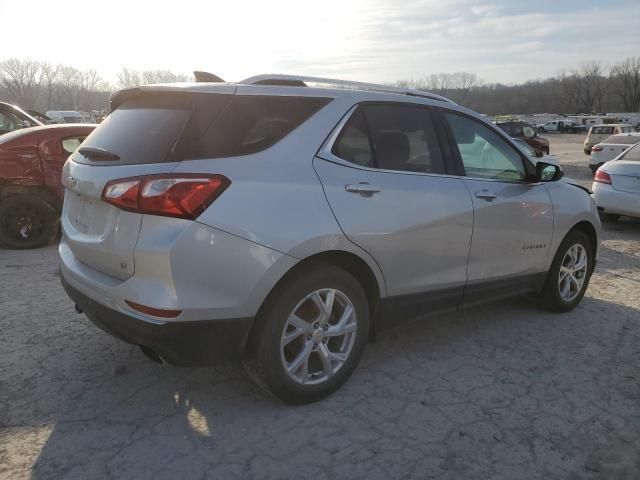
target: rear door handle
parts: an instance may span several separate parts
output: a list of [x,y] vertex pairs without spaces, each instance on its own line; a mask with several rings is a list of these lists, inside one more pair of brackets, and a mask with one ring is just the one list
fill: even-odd
[[345,189],[347,192],[356,193],[367,195],[370,195],[381,191],[380,187],[369,184],[369,183],[362,182],[357,184],[349,184],[345,185]]
[[475,197],[490,201],[494,200],[497,196],[496,194],[490,191],[485,189],[480,191],[475,192]]

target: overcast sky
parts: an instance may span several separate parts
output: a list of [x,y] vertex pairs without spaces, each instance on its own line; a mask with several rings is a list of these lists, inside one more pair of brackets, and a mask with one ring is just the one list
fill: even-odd
[[510,83],[550,76],[589,60],[602,60],[606,66],[632,55],[640,56],[640,0],[520,0],[487,2],[460,0],[320,0],[165,1],[117,0],[0,0],[0,16],[3,40],[0,49],[0,60],[12,57],[23,57],[75,65],[79,68],[94,68],[112,82],[121,66],[142,69],[168,69],[188,73],[195,69],[208,70],[228,80],[238,80],[257,73],[286,73],[330,76],[365,81],[384,82],[423,77],[436,72],[466,71],[475,72],[486,81]]

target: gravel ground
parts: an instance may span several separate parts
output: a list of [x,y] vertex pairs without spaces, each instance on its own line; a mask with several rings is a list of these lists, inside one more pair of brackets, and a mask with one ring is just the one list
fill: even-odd
[[[168,478],[280,478],[561,479],[639,479],[640,471],[640,221],[626,220],[606,226],[601,259],[583,302],[571,314],[549,314],[530,300],[516,299],[406,325],[381,335],[376,343],[369,345],[359,369],[345,387],[326,401],[303,407],[286,406],[262,394],[236,364],[209,369],[179,369],[150,363],[139,351],[102,333],[74,311],[56,276],[56,246],[33,251],[0,251],[0,478]],[[551,152],[557,154],[569,176],[590,184],[586,158],[581,152],[582,135],[551,135]]]

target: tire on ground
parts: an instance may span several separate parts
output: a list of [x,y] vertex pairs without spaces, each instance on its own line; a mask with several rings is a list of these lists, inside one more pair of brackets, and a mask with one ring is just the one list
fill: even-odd
[[26,249],[42,247],[52,241],[59,231],[59,216],[57,210],[45,200],[33,195],[22,194],[10,196],[0,201],[0,246],[11,249]]
[[[316,401],[330,395],[346,382],[355,369],[362,355],[369,333],[370,314],[368,300],[360,283],[349,273],[333,265],[318,263],[314,263],[295,272],[278,285],[270,295],[258,314],[248,342],[245,367],[250,376],[262,387],[284,401],[293,404],[304,404]],[[312,292],[327,288],[335,289],[346,295],[353,305],[357,323],[354,342],[349,355],[340,369],[330,378],[318,384],[301,384],[292,379],[286,372],[281,360],[281,337],[289,316],[303,299]]]
[[[572,230],[567,235],[560,245],[556,253],[542,290],[539,296],[545,308],[554,312],[567,312],[572,310],[581,300],[588,286],[589,281],[594,268],[594,254],[590,239],[582,232],[578,230]],[[567,252],[570,248],[577,244],[582,245],[587,253],[587,262],[586,277],[580,290],[576,296],[570,301],[566,301],[561,297],[559,283],[560,268]]]

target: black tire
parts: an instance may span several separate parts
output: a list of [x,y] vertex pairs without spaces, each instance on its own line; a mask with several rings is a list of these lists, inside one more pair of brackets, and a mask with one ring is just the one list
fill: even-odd
[[57,235],[59,228],[59,218],[58,211],[50,204],[41,198],[31,195],[22,194],[8,197],[0,202],[0,246],[11,249],[27,249],[38,248],[46,245]]
[[[283,401],[292,404],[304,404],[314,402],[330,395],[346,382],[355,369],[363,353],[369,331],[369,305],[363,288],[355,278],[345,271],[332,265],[318,263],[309,266],[294,273],[275,288],[261,309],[248,342],[245,367],[250,376],[261,386]],[[281,339],[289,316],[306,297],[316,291],[330,288],[342,292],[352,304],[356,319],[355,336],[350,352],[343,364],[332,376],[317,384],[300,384],[288,375],[282,360],[285,354],[281,354]],[[313,351],[307,358],[310,372],[311,371]],[[310,337],[305,334],[300,337],[301,342],[309,341]],[[316,351],[315,362],[320,361],[320,352]],[[312,342],[316,340],[314,334]]]
[[[583,297],[588,285],[594,266],[594,256],[590,240],[583,232],[576,230],[572,230],[567,235],[559,247],[557,251],[548,274],[543,288],[540,294],[540,298],[544,306],[549,310],[555,312],[567,312],[573,310]],[[559,281],[560,269],[567,253],[570,248],[577,244],[581,245],[586,251],[587,265],[584,281],[576,296],[569,301],[563,299],[560,292]]]

